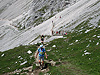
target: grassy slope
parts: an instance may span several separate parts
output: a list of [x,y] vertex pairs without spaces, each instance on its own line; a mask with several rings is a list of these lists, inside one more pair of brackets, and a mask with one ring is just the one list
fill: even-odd
[[[89,21],[87,21],[80,24],[80,25],[76,27],[76,29],[73,33],[69,33],[66,37],[68,37],[63,39],[58,39],[54,40],[51,42],[50,43],[46,48],[46,50],[51,49],[51,51],[46,53],[50,55],[49,56],[48,59],[52,59],[58,63],[59,63],[59,59],[61,64],[58,65],[54,67],[50,67],[50,70],[52,71],[48,72],[52,74],[50,75],[99,75],[100,73],[100,69],[99,71],[100,65],[100,51],[99,53],[100,46],[95,44],[97,44],[98,41],[100,44],[100,38],[96,37],[99,36],[100,36],[100,28],[98,28],[92,29],[95,27],[90,27],[88,26],[92,24],[89,24]],[[84,31],[91,29],[88,33],[84,33],[86,32]],[[90,54],[85,55],[84,53],[85,53],[87,52],[92,53]],[[56,47],[54,48],[51,46],[56,45]],[[94,37],[92,36],[97,35]],[[74,41],[79,40],[76,42]],[[80,31],[81,30],[83,31]],[[70,45],[71,44],[73,45]],[[85,51],[86,49],[86,52]]]
[[[35,52],[37,48],[38,47],[34,46],[30,45],[31,46],[20,46],[10,50],[3,52],[0,53],[0,74],[13,71],[17,69],[17,70],[23,68],[23,67],[27,67],[31,65],[32,65],[33,61],[34,63],[34,59],[35,58],[31,57]],[[26,61],[29,61],[24,65],[19,65],[22,63]],[[30,50],[32,53],[30,54],[26,53]],[[4,55],[2,58],[3,53]],[[20,56],[22,57],[19,57]]]
[[[99,45],[95,45],[99,42],[100,42],[100,38],[96,37],[99,36],[100,36],[100,28],[98,28],[92,29],[95,27],[91,27],[88,25],[92,25],[87,21],[82,23],[78,26],[76,28],[73,33],[68,33],[68,35],[64,37],[68,37],[66,38],[60,39],[56,39],[50,42],[48,46],[46,46],[46,50],[50,50],[48,49],[52,50],[46,53],[50,56],[48,56],[48,60],[51,59],[57,62],[55,67],[49,67],[50,69],[49,73],[52,75],[99,75],[100,73],[99,66],[100,68],[100,53],[99,51],[100,47]],[[12,49],[8,51],[2,52],[0,54],[0,72],[1,74],[6,72],[13,71],[16,69],[18,69],[32,65],[32,62],[34,62],[34,58],[31,58],[29,57],[33,55],[31,54],[27,54],[27,51],[30,50],[34,53],[37,50],[36,45],[31,45],[33,46],[22,46]],[[26,60],[28,61],[28,63],[22,66],[19,65]],[[91,54],[84,55],[85,51],[91,53]],[[85,32],[87,29],[90,30],[88,33],[85,33]],[[24,59],[19,59],[18,56],[20,56]],[[6,54],[2,57],[1,56],[2,54]],[[54,45],[56,45],[56,47],[51,47]],[[17,64],[15,63],[16,61],[18,62]],[[40,73],[40,75],[44,74],[42,73]],[[10,69],[7,68],[10,67]],[[75,41],[78,40],[77,42]],[[98,24],[99,26],[99,23]],[[94,36],[95,35],[97,36]],[[20,61],[22,62],[19,62]]]

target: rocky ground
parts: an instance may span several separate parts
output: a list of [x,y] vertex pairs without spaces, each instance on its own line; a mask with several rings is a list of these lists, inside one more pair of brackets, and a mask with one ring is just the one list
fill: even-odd
[[[47,75],[47,73],[49,70],[49,66],[55,66],[56,62],[54,62],[54,61],[50,59],[51,60],[43,60],[45,61],[45,65],[44,65],[43,69],[41,69],[39,64],[38,61],[38,57],[39,59],[38,55],[37,58],[35,58],[35,63],[34,61],[32,65],[32,66],[27,67],[22,69],[16,70],[12,72],[6,73],[3,75],[16,74],[21,74],[34,75],[39,75],[40,72],[42,72],[46,75]],[[33,64],[37,65],[36,66],[36,69],[33,70]],[[37,51],[36,51],[34,56],[33,54],[34,58],[36,55]],[[22,72],[22,71],[26,71],[27,72]]]

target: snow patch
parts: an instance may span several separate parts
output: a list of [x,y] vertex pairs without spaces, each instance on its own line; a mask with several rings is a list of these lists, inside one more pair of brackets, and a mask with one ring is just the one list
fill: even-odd
[[26,52],[29,54],[33,53],[29,50],[29,51]]
[[92,53],[87,52],[83,54],[86,54],[84,55],[90,54]]
[[37,44],[36,42],[35,44]]
[[99,43],[98,41],[96,45],[99,45]]
[[88,50],[86,50],[85,49],[84,54],[81,55],[83,56],[88,54],[92,54],[86,51]]
[[24,58],[21,57],[20,59],[22,60]]
[[86,30],[85,33],[87,33],[91,30]]
[[20,56],[17,57],[20,58],[21,60],[24,59]]
[[72,43],[68,45],[73,45],[73,43]]
[[92,42],[90,39],[89,42]]
[[2,54],[1,57],[2,57],[6,54]]
[[83,51],[86,52],[88,50]]
[[89,47],[91,45],[89,44],[85,47]]
[[18,63],[16,62],[15,62],[16,64]]
[[10,67],[7,68],[10,69]]
[[18,58],[21,58],[21,56],[18,56]]
[[92,36],[95,37],[97,35]]
[[77,42],[78,42],[78,40],[74,41]]
[[66,38],[68,37],[64,37],[62,38]]
[[56,47],[56,45],[51,46],[54,47]]
[[96,36],[99,38],[100,38],[100,36]]
[[19,65],[23,65],[27,63],[27,61],[24,62]]

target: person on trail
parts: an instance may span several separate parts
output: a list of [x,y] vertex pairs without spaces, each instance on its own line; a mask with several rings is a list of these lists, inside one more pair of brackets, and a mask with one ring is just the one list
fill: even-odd
[[53,21],[52,22],[53,24]]
[[61,16],[60,17],[61,19]]
[[[40,66],[41,68],[41,65],[43,70],[44,60],[44,55],[45,53],[47,59],[47,55],[45,49],[44,47],[43,49],[43,45],[40,45],[40,49],[39,47],[38,51],[36,55],[36,59],[38,54],[39,54],[39,61]],[[42,66],[41,63],[41,59],[42,61]]]
[[52,35],[54,35],[53,29],[52,31],[51,29]]
[[62,31],[57,32],[59,33],[60,36],[60,32]]
[[44,35],[42,35],[41,38],[41,42],[43,45],[44,39]]
[[58,32],[58,30],[56,33],[57,36]]
[[66,31],[65,33],[64,31],[64,35],[67,35]]

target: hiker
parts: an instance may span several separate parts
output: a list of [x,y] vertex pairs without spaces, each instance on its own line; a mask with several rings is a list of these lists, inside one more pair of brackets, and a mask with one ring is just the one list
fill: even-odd
[[58,32],[58,30],[56,33],[57,36]]
[[41,38],[41,42],[43,45],[44,39],[44,35],[42,35]]
[[61,16],[60,17],[61,19]]
[[54,33],[53,29],[51,29],[52,35],[54,35]]
[[52,22],[53,24],[53,21]]
[[62,31],[57,32],[59,33],[60,36],[60,32]]
[[64,31],[64,35],[67,35],[66,31],[65,33]]
[[[47,59],[47,55],[45,49],[44,50],[43,45],[40,45],[40,49],[39,47],[38,51],[36,55],[36,59],[38,54],[39,54],[39,60],[40,68],[41,66],[43,70],[44,60],[44,55],[45,53]],[[42,66],[41,63],[41,59],[42,61]]]

